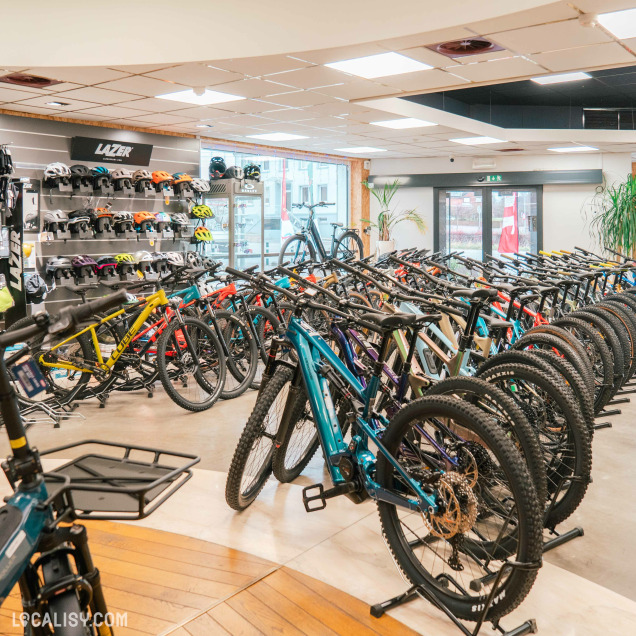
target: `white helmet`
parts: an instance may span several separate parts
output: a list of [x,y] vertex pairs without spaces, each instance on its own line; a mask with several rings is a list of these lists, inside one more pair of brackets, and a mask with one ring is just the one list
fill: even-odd
[[151,262],[153,261],[153,257],[151,253],[145,250],[135,251],[134,256],[135,258],[138,263],[145,262]]
[[67,177],[71,177],[71,172],[70,168],[66,164],[59,162],[55,162],[47,165],[45,169],[44,174],[45,179]]
[[167,260],[169,264],[175,266],[179,267],[184,265],[184,258],[182,253],[178,252],[167,252]]
[[111,172],[111,177],[113,180],[124,179],[132,179],[133,175],[131,171],[127,169],[121,168],[117,168]]
[[136,182],[143,180],[152,180],[152,174],[147,170],[143,170],[139,169],[134,172],[132,176],[132,177],[135,183]]
[[209,191],[210,186],[209,181],[200,178],[196,178],[192,180],[191,185],[194,190],[198,192],[205,192]]

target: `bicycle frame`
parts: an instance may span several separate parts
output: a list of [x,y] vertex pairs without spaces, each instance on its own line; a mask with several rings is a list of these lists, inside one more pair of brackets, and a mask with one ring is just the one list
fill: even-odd
[[[332,482],[336,485],[346,482],[337,465],[337,458],[353,453],[361,472],[365,489],[374,499],[384,501],[413,510],[438,510],[435,497],[426,493],[407,473],[386,448],[371,424],[367,421],[370,416],[386,425],[386,419],[370,414],[379,386],[379,379],[373,375],[366,388],[360,382],[349,370],[325,341],[312,327],[296,316],[292,316],[284,337],[296,350],[302,375],[310,403],[316,427]],[[322,360],[342,379],[363,404],[362,413],[357,415],[357,423],[362,434],[354,436],[353,447],[344,441],[329,387],[329,379],[321,372]],[[377,458],[368,448],[369,438],[417,495],[417,499],[411,499],[382,488],[371,476]]]
[[159,307],[167,305],[168,301],[164,290],[161,289],[146,298],[146,304],[142,310],[107,360],[102,356],[96,330],[100,326],[124,314],[127,309],[123,308],[88,326],[52,347],[49,351],[53,351],[86,333],[90,333],[97,360],[93,369],[85,368],[61,361],[53,363],[47,363],[44,359],[45,354],[40,355],[39,363],[47,367],[83,372],[94,373],[96,368],[103,371],[109,371],[116,363],[152,312]]

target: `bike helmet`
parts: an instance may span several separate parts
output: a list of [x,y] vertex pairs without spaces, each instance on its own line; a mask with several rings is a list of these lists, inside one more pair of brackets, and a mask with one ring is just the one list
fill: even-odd
[[243,179],[244,174],[243,169],[237,166],[230,166],[225,172],[222,178],[228,178]]
[[48,291],[45,281],[37,274],[32,274],[26,279],[25,286],[25,290],[28,302],[29,301],[37,304],[43,301]]
[[169,214],[164,212],[159,212],[155,213],[155,219],[157,223],[164,223],[168,224],[171,222],[171,218]]
[[111,174],[111,178],[115,183],[117,189],[123,189],[132,188],[133,173],[127,169],[119,168],[114,170]]
[[49,258],[46,267],[46,272],[53,278],[59,278],[65,275],[72,267],[71,261],[68,257],[60,256]]
[[100,166],[96,166],[98,167],[93,167],[91,170],[91,174],[94,176],[103,176],[110,177],[110,172],[106,167]]
[[188,266],[193,268],[201,266],[201,258],[198,253],[192,251],[188,251],[185,256],[185,262]]
[[214,214],[212,210],[209,206],[202,204],[198,205],[194,205],[191,211],[191,213],[195,216],[199,218],[214,218]]
[[62,184],[69,184],[71,176],[72,176],[70,168],[65,164],[60,162],[55,162],[47,165],[44,171],[44,183],[52,187],[56,187]]
[[94,212],[97,218],[106,217],[113,217],[113,213],[110,208],[105,207],[95,208]]
[[261,175],[261,170],[259,165],[253,164],[248,164],[243,168],[244,178],[249,179],[260,181]]
[[195,178],[191,182],[192,189],[198,192],[205,192],[209,191],[210,186],[208,181],[203,179]]
[[106,255],[100,257],[96,259],[96,270],[98,271],[103,270],[107,268],[113,268],[117,266],[118,262],[115,256]]
[[147,211],[142,211],[134,213],[134,221],[137,226],[141,228],[146,227],[153,228],[155,221],[155,216],[151,213]]
[[181,226],[186,226],[189,224],[189,220],[188,216],[184,213],[173,213],[171,216],[172,225],[176,228],[183,227]]
[[202,266],[207,269],[209,269],[216,265],[216,261],[210,257],[204,256],[201,259]]
[[91,267],[92,270],[97,264],[95,260],[91,256],[85,255],[77,255],[71,260],[73,268]]
[[219,156],[216,156],[211,158],[209,166],[209,171],[210,179],[217,179],[223,177],[227,167],[224,158]]
[[153,175],[147,170],[140,169],[135,171],[132,175],[132,180],[136,183],[140,181],[152,181]]
[[128,253],[119,253],[114,258],[118,265],[127,264],[135,264],[136,262],[135,258],[132,254]]
[[78,188],[82,185],[90,185],[92,181],[90,170],[87,166],[80,164],[76,164],[70,167],[71,175],[71,181],[74,188]]
[[134,253],[135,263],[152,262],[153,260],[153,255],[146,250],[139,250]]
[[130,212],[125,211],[121,212],[115,212],[113,215],[113,223],[116,225],[124,223],[132,223],[134,220],[133,214]]
[[206,242],[213,241],[213,237],[209,229],[204,226],[200,226],[195,229],[194,234],[196,240]]
[[172,182],[174,185],[186,182],[192,182],[193,180],[191,176],[186,173],[180,172],[179,173],[175,173],[171,176],[173,177]]
[[168,264],[175,267],[179,267],[184,265],[184,258],[182,253],[178,252],[169,252],[166,254],[167,258]]
[[154,171],[152,174],[152,182],[158,185],[173,181],[173,176],[169,173],[165,171]]
[[104,188],[109,186],[111,181],[110,173],[108,169],[102,166],[98,166],[91,169],[91,173],[93,177],[94,188]]
[[59,210],[52,210],[46,212],[44,216],[44,230],[50,232],[54,232],[57,230],[64,230],[69,221],[68,215],[65,211]]

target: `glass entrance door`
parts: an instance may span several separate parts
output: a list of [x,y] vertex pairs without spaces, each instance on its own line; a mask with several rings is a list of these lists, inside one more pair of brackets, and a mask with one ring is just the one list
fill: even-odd
[[466,256],[473,258],[481,259],[483,247],[483,196],[480,188],[466,190],[439,190],[439,218],[440,230],[439,234],[440,242],[439,247],[447,253],[455,251],[463,251]]
[[484,260],[485,256],[528,252],[537,253],[542,247],[542,188],[538,186],[517,188],[485,187],[448,189],[444,188],[436,188],[436,219],[435,250],[447,253],[460,250],[468,257]]

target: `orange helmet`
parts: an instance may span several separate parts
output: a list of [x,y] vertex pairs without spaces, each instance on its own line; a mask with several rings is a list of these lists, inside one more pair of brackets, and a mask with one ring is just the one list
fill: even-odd
[[172,183],[175,184],[186,182],[191,182],[193,178],[189,175],[185,173],[176,173],[172,175]]
[[134,214],[134,221],[136,224],[140,224],[145,221],[156,221],[155,216],[151,212],[145,211],[139,211]]
[[113,212],[108,208],[103,207],[99,208],[96,208],[95,211],[97,218],[104,217],[113,217]]
[[152,174],[152,179],[153,183],[158,184],[169,182],[173,180],[173,176],[169,173],[165,171],[154,171]]

